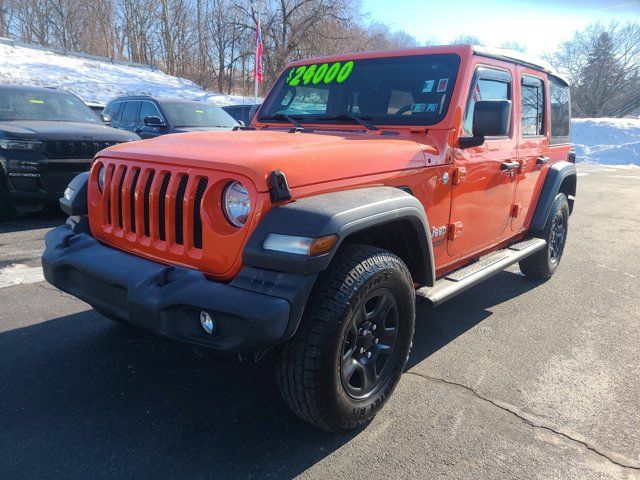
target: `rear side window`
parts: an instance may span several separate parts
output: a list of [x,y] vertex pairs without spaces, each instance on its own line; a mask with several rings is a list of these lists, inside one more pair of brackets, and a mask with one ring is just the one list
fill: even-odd
[[476,101],[493,100],[512,100],[511,76],[508,72],[500,70],[495,70],[483,67],[479,67],[476,72],[476,80],[474,81],[467,105],[467,109],[463,125],[464,129],[469,135],[473,135],[472,128],[474,110]]
[[135,124],[137,121],[138,112],[138,108],[140,103],[139,101],[129,101],[125,103],[123,108],[121,122],[124,123],[128,123]]
[[571,116],[570,113],[570,97],[569,88],[565,83],[554,77],[550,77],[550,127],[551,131],[550,138],[550,144],[560,144],[569,143],[570,123]]
[[120,120],[119,119],[118,117],[123,103],[121,102],[115,102],[107,105],[105,109],[104,114],[108,115],[111,119],[112,122],[116,122]]
[[523,137],[544,135],[544,84],[542,80],[538,78],[527,76],[522,77],[521,104],[521,129]]

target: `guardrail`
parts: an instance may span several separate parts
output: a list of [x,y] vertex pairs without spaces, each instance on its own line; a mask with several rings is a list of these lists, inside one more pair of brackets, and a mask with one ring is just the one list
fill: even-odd
[[107,62],[109,63],[146,69],[153,71],[157,69],[152,63],[151,65],[140,63],[120,60],[113,57],[109,57],[93,55],[82,52],[73,51],[51,46],[44,47],[40,45],[25,42],[8,38],[0,37],[0,44],[15,46],[50,52],[65,56],[98,61]]

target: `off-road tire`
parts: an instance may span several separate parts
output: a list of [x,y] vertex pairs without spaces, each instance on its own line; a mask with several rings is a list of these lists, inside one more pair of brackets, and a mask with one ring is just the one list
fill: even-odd
[[[309,299],[296,335],[278,348],[276,360],[276,374],[281,394],[288,406],[302,419],[324,430],[333,431],[354,429],[371,421],[387,400],[396,386],[405,367],[413,339],[415,318],[415,292],[411,275],[403,261],[395,255],[385,250],[365,245],[347,245],[340,249],[328,269],[320,274]],[[348,352],[353,350],[360,362],[372,360],[367,367],[380,375],[378,385],[364,398],[356,398],[346,390],[355,388],[343,379],[343,367]],[[381,353],[384,343],[394,329],[388,327],[388,322],[396,322],[396,339],[393,354]],[[358,341],[367,342],[368,350],[361,355],[352,336],[355,331]],[[373,326],[376,316],[384,319],[376,337],[371,338],[377,328]],[[377,373],[378,363],[384,355],[388,355]],[[387,313],[382,313],[392,302],[396,302]],[[361,318],[373,319],[365,322],[357,325]],[[362,393],[366,390],[363,382]],[[362,357],[372,353],[372,357]]]
[[[547,241],[546,247],[519,262],[519,266],[522,273],[531,278],[540,279],[549,279],[553,274],[557,268],[561,260],[566,242],[568,229],[568,223],[570,212],[567,198],[563,193],[559,193],[555,198],[543,230],[535,236],[543,239]],[[561,234],[561,239],[557,236]]]

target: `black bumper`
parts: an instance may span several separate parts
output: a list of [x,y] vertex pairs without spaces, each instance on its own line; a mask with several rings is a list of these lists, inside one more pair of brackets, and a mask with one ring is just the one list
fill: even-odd
[[56,159],[38,158],[34,155],[29,156],[29,151],[19,155],[15,154],[10,158],[1,158],[4,186],[10,197],[20,202],[31,203],[52,203],[56,202],[72,179],[78,174],[89,170],[92,162],[92,158],[82,159]]
[[[46,247],[42,260],[45,278],[58,288],[81,299],[100,311],[135,326],[162,336],[208,347],[223,352],[260,352],[278,343],[293,333],[315,276],[295,279],[272,272],[245,270],[229,285],[208,280],[198,271],[180,267],[169,267],[111,248],[100,243],[88,233],[76,233],[67,226],[60,226],[45,235]],[[204,309],[216,320],[214,333],[207,334],[201,326],[199,316]],[[284,298],[263,293],[288,292]]]

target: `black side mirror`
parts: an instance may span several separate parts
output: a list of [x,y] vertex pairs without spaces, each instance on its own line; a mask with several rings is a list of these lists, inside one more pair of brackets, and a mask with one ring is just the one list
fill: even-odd
[[163,127],[166,125],[165,124],[161,117],[157,116],[146,116],[148,117],[144,117],[144,123],[146,126],[157,127]]
[[107,113],[100,113],[100,116],[102,120],[105,124],[110,125],[111,123],[111,118],[109,114]]
[[510,100],[482,100],[475,103],[472,126],[473,132],[473,137],[459,137],[459,143],[461,148],[467,148],[482,145],[486,136],[506,136],[509,132],[512,105]]

